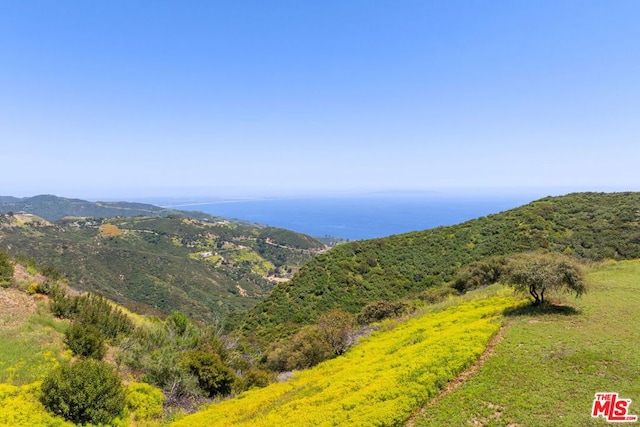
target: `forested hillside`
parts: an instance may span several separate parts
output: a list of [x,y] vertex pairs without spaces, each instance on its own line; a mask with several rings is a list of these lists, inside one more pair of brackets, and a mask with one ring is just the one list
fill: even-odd
[[291,281],[278,285],[268,298],[251,310],[244,327],[245,333],[270,338],[290,334],[302,325],[314,322],[319,314],[335,307],[357,314],[366,304],[380,300],[425,297],[448,284],[461,267],[491,257],[538,249],[560,252],[589,260],[608,259],[628,259],[640,257],[640,193],[577,193],[559,197],[548,197],[515,209],[473,220],[457,225],[341,245],[309,261]]
[[144,313],[182,311],[195,319],[204,320],[222,319],[231,314],[250,308],[269,293],[277,280],[288,278],[308,259],[326,247],[311,237],[279,229],[237,224],[226,221],[201,221],[180,216],[91,219],[69,218],[53,224],[31,215],[17,214],[2,214],[0,218],[0,248],[28,263],[63,272],[73,289],[97,292],[133,310]]

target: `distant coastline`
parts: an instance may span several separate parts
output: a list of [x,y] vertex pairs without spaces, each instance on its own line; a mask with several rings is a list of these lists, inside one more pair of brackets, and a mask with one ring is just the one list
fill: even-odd
[[353,196],[234,199],[207,201],[192,200],[163,206],[184,210],[198,210],[214,215],[254,222],[266,225],[285,228],[318,237],[332,236],[350,240],[358,240],[374,238],[454,224],[517,207],[534,199],[526,196],[468,196],[400,195],[396,197],[389,195],[366,194]]

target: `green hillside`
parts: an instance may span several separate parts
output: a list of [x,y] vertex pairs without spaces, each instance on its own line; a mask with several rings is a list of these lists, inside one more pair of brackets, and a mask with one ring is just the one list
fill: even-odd
[[[0,215],[0,248],[19,256],[13,260],[0,250],[0,425],[22,426],[71,425],[44,409],[42,381],[63,368],[75,364],[82,356],[70,337],[100,337],[109,345],[100,366],[109,366],[126,383],[125,406],[114,425],[287,425],[296,426],[319,425],[489,425],[540,426],[607,425],[606,421],[589,416],[595,392],[616,392],[633,402],[629,413],[638,415],[640,359],[637,352],[640,261],[619,261],[614,259],[640,258],[640,195],[636,193],[601,194],[585,193],[540,200],[520,208],[453,226],[343,245],[314,257],[324,246],[310,238],[285,230],[191,219],[180,216],[101,219],[68,219],[52,224],[29,214]],[[357,312],[370,301],[413,300],[414,311],[351,331],[351,346],[309,369],[302,369],[286,381],[276,382],[269,362],[272,351],[287,350],[274,339],[266,351],[239,336],[223,333],[214,318],[248,308],[272,287],[269,277],[290,275],[305,264],[292,280],[277,287],[269,298],[254,309],[244,328],[254,327],[261,338],[284,336],[333,306]],[[535,307],[514,297],[511,289],[495,283],[454,296],[447,284],[467,264],[533,248],[572,254],[586,260],[611,259],[600,263],[585,263],[587,294],[577,299],[550,293],[551,305]],[[127,314],[101,297],[58,292],[66,285],[57,275],[67,276],[68,284],[83,289],[98,285],[100,292],[142,311],[178,309],[209,324],[197,324],[179,312],[160,320]],[[321,339],[319,323],[294,336],[293,344]],[[439,303],[429,304],[429,296],[444,295],[443,289],[450,291]],[[305,342],[301,352],[319,349],[318,342]],[[194,415],[184,415],[204,402],[209,404]]]
[[366,304],[374,301],[413,298],[430,289],[437,289],[447,284],[461,267],[488,257],[538,249],[560,252],[586,259],[628,259],[640,257],[640,193],[578,193],[560,197],[548,197],[515,209],[473,220],[457,225],[341,245],[309,261],[291,281],[278,285],[268,298],[251,310],[245,325],[246,333],[268,339],[289,334],[305,324],[313,322],[320,313],[337,307],[357,314]]
[[[574,426],[607,425],[606,420],[591,418],[591,406],[596,392],[613,391],[632,401],[630,414],[640,413],[640,381],[637,376],[640,357],[633,344],[640,339],[640,318],[636,309],[640,301],[639,285],[640,261],[598,264],[586,274],[591,290],[584,298],[555,301],[557,305],[537,311],[500,295],[508,290],[495,285],[437,305],[403,323],[396,320],[382,323],[379,331],[350,349],[342,356],[295,375],[288,381],[244,393],[233,399],[209,406],[202,411],[176,422],[174,426],[331,426],[370,426],[374,425],[441,426],[485,425],[490,426]],[[481,366],[472,366],[502,322],[503,336],[486,356]],[[473,374],[456,388],[454,378],[466,368]]]
[[271,385],[259,390],[251,390],[233,399],[211,406],[206,410],[177,422],[175,426],[334,426],[388,426],[401,425],[411,414],[412,410],[437,394],[440,388],[473,362],[483,351],[490,338],[500,327],[503,310],[519,305],[511,295],[493,295],[489,297],[485,294],[465,301],[457,301],[447,306],[433,307],[427,313],[402,322],[394,321],[381,324],[380,330],[351,348],[342,356],[296,374],[288,381]]
[[39,195],[34,197],[18,198],[7,196],[0,196],[0,212],[21,212],[33,214],[43,218],[50,222],[54,222],[68,216],[77,217],[110,218],[120,216],[124,217],[141,216],[165,216],[173,214],[179,214],[184,216],[198,219],[221,220],[222,218],[196,211],[181,211],[164,208],[148,204],[127,202],[91,202],[79,199],[64,198],[52,195]]
[[314,239],[285,230],[238,224],[227,221],[202,221],[181,216],[153,217],[121,217],[109,219],[74,218],[62,220],[54,224],[24,214],[0,215],[0,248],[24,260],[62,272],[74,289],[97,292],[135,311],[147,313],[181,311],[195,319],[211,321],[250,308],[270,292],[276,280],[287,278],[308,259],[324,249],[324,245]]

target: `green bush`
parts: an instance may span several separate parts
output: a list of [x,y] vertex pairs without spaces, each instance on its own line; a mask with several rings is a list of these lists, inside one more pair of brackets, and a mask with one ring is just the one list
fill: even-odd
[[150,420],[160,418],[163,413],[163,408],[164,396],[160,389],[145,383],[130,383],[126,389],[126,406],[129,412],[133,413],[135,421]]
[[49,294],[50,295],[49,308],[53,315],[60,318],[70,318],[78,313],[78,298],[67,297],[64,289],[57,285],[51,287]]
[[13,277],[14,269],[13,263],[9,256],[6,252],[0,250],[0,283],[5,287],[9,285]]
[[271,375],[267,371],[256,369],[251,369],[243,373],[243,377],[241,381],[239,381],[238,388],[241,391],[248,390],[252,388],[260,388],[265,387],[271,383]]
[[85,358],[90,358],[100,360],[103,358],[106,352],[105,338],[95,326],[74,321],[65,332],[65,344],[70,348],[74,355]]
[[114,339],[121,335],[125,335],[131,333],[134,328],[132,321],[118,308],[113,306],[107,299],[102,296],[89,293],[78,297],[67,296],[64,290],[60,286],[54,285],[50,285],[48,289],[50,297],[50,310],[56,317],[73,319],[81,323],[95,326],[101,332],[104,337]]
[[185,369],[197,378],[199,386],[209,397],[214,397],[218,395],[226,395],[230,393],[236,376],[224,365],[218,354],[205,352],[200,350],[185,352],[181,358],[180,363]]
[[42,383],[41,389],[42,393],[41,400],[44,406],[51,412],[77,424],[107,424],[111,422],[122,413],[125,405],[125,393],[120,377],[108,363],[85,358],[72,364],[65,363],[49,373]]
[[364,307],[358,318],[359,323],[364,324],[368,324],[382,320],[386,318],[398,317],[406,313],[408,306],[401,302],[378,301],[369,304]]
[[424,302],[428,304],[434,304],[442,301],[452,295],[457,295],[458,293],[455,289],[450,287],[445,286],[443,287],[434,287],[428,288],[419,294],[417,296],[419,300]]
[[499,281],[505,271],[507,262],[505,257],[495,256],[469,264],[457,271],[449,286],[461,293],[464,293],[468,291],[493,284]]

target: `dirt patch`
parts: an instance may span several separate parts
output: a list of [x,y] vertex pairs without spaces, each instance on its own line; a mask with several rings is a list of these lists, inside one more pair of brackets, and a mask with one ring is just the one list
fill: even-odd
[[272,276],[270,276],[266,278],[268,280],[275,283],[282,283],[287,282],[291,279],[278,277]]
[[33,298],[22,291],[12,288],[5,289],[0,287],[0,329],[11,327],[21,323],[32,314],[36,312],[36,303]]
[[45,276],[39,274],[31,275],[23,265],[19,264],[14,264],[14,278],[18,283],[23,282],[31,282],[42,283],[46,280]]
[[445,396],[452,392],[457,388],[465,381],[475,374],[482,366],[491,355],[495,346],[501,341],[504,336],[507,324],[504,324],[492,338],[487,345],[484,351],[475,363],[462,373],[448,383],[441,391],[438,395],[431,400],[424,406],[414,411],[414,412],[406,422],[406,427],[413,427],[416,419],[426,412],[426,408],[434,405]]

